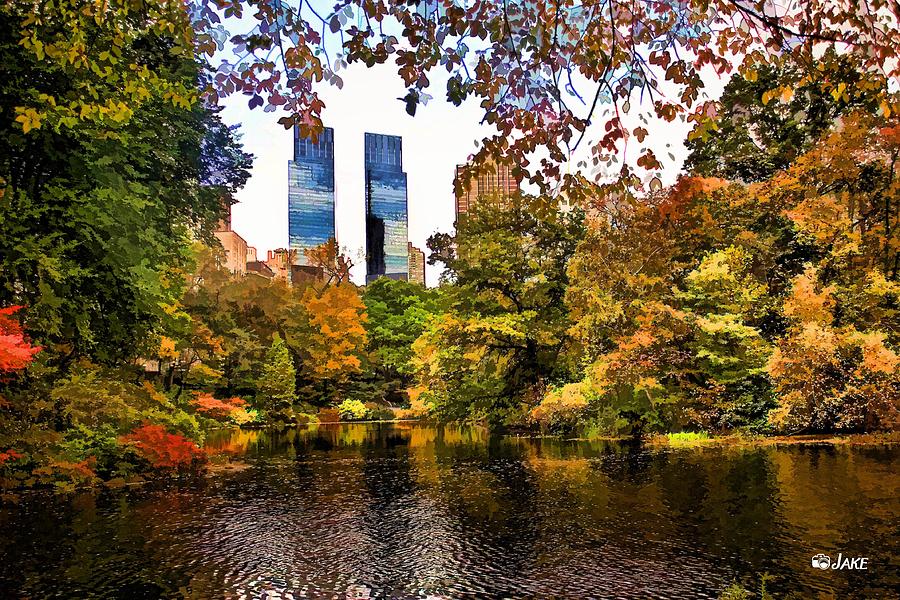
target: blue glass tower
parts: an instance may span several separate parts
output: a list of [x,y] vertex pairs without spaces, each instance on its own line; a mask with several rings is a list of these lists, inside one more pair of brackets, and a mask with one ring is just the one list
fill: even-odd
[[334,168],[334,133],[332,128],[324,128],[315,142],[311,139],[299,136],[299,127],[294,127],[294,160],[289,162],[289,191],[288,206],[289,248],[297,250],[296,264],[307,265],[304,251],[324,243],[330,238],[335,238],[335,191]]
[[367,133],[365,137],[366,230],[367,283],[381,276],[406,280],[408,276],[407,176],[402,170],[402,137]]

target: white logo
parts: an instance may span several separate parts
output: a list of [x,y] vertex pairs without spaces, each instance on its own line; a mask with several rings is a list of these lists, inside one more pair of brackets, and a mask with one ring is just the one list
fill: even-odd
[[827,555],[820,553],[813,556],[811,561],[812,567],[822,570],[828,570],[829,568],[833,570],[867,570],[869,557],[845,557],[840,552],[835,560]]

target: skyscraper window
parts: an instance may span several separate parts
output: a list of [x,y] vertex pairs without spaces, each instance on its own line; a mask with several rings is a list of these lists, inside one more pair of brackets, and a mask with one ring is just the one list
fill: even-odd
[[289,189],[288,208],[289,248],[296,250],[296,264],[307,265],[304,251],[322,244],[335,236],[334,136],[333,128],[324,128],[316,140],[300,136],[299,129],[294,127],[294,160],[289,161]]
[[402,138],[395,136],[365,133],[366,246],[367,283],[382,276],[405,280],[408,276],[407,176],[402,170]]

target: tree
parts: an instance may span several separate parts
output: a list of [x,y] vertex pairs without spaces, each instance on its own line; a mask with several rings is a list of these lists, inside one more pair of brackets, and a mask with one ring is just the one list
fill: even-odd
[[[532,167],[534,182],[560,177],[559,165],[592,129],[591,158],[608,167],[625,157],[627,142],[636,138],[642,167],[653,170],[660,167],[643,123],[632,122],[637,113],[670,121],[682,117],[697,122],[700,134],[708,133],[715,116],[715,104],[703,101],[704,76],[713,72],[723,76],[736,68],[749,78],[760,63],[780,64],[791,60],[811,66],[821,49],[834,48],[858,57],[861,69],[885,80],[899,75],[900,67],[894,59],[900,40],[893,4],[884,0],[867,0],[862,8],[832,0],[773,5],[765,0],[614,3],[609,0],[483,0],[470,5],[450,0],[427,2],[342,0],[325,11],[308,2],[292,3],[273,0],[252,3],[254,20],[243,18],[246,4],[238,0],[222,5],[208,0],[192,12],[198,50],[213,56],[222,38],[221,20],[237,29],[231,39],[242,61],[223,60],[205,93],[213,100],[236,93],[247,95],[249,107],[282,108],[284,126],[299,125],[303,136],[320,129],[324,105],[315,87],[322,82],[342,87],[342,69],[357,61],[369,67],[393,61],[408,92],[400,99],[411,116],[434,96],[433,87],[442,83],[448,100],[457,105],[472,97],[484,110],[483,121],[495,127],[498,133],[485,140],[477,158],[507,157],[523,171]],[[843,93],[845,83],[832,78],[820,82],[825,93]],[[548,160],[535,160],[534,151],[543,147]],[[882,105],[892,112],[895,101],[885,95]],[[785,88],[798,87],[799,80],[784,83]]]
[[[790,61],[812,68],[823,49],[853,54],[863,72],[886,80],[900,76],[896,53],[900,40],[893,3],[887,0],[866,0],[860,5],[830,0],[774,5],[766,0],[694,0],[621,4],[610,0],[482,0],[469,6],[455,0],[429,2],[342,0],[327,8],[314,3],[277,0],[208,0],[186,5],[163,0],[115,1],[87,8],[69,0],[35,11],[31,3],[18,0],[6,4],[6,16],[16,29],[15,39],[50,73],[73,80],[71,88],[32,96],[15,105],[15,118],[23,131],[56,126],[77,128],[86,123],[115,126],[151,100],[162,99],[184,106],[195,100],[192,86],[172,79],[166,61],[146,61],[140,52],[150,40],[165,40],[166,51],[181,61],[193,51],[209,57],[229,44],[202,93],[210,104],[237,92],[246,96],[249,107],[284,111],[284,126],[299,125],[303,136],[320,130],[323,105],[316,88],[323,82],[342,87],[341,69],[357,61],[371,67],[393,61],[408,92],[401,99],[410,115],[433,97],[429,90],[442,83],[448,100],[457,105],[473,97],[484,110],[483,120],[497,129],[479,150],[479,159],[507,157],[538,183],[560,178],[559,166],[592,130],[591,159],[608,167],[627,159],[626,144],[634,138],[640,146],[637,166],[653,171],[660,165],[643,124],[630,122],[635,113],[670,121],[683,117],[695,122],[700,136],[710,133],[716,105],[703,99],[704,76],[738,71],[750,79],[761,63],[777,65]],[[847,83],[827,78],[820,83],[824,92],[842,95]],[[878,100],[884,114],[896,109],[896,99],[886,94]],[[784,82],[781,90],[803,86],[803,78]],[[543,148],[548,159],[536,161],[535,150]]]
[[[218,257],[221,251],[201,246],[195,249],[196,267],[180,305],[188,320],[176,320],[170,334],[178,343],[180,352],[188,351],[222,374],[217,391],[229,396],[255,394],[257,379],[264,363],[268,342],[277,331],[283,333],[288,313],[299,300],[298,292],[285,282],[252,276],[245,277],[235,276],[222,267]],[[207,331],[218,344],[217,348],[210,346],[206,337],[196,334]]]
[[[19,54],[43,73],[43,77],[31,80],[31,85],[51,82],[65,84],[46,89],[39,89],[23,95],[16,103],[2,106],[14,110],[15,121],[25,134],[38,129],[71,130],[118,129],[148,104],[163,102],[182,109],[189,109],[198,96],[193,82],[179,77],[179,67],[194,60],[190,22],[185,6],[164,0],[116,1],[86,5],[78,0],[64,0],[36,7],[27,1],[11,0],[2,6],[4,27],[21,50]],[[4,66],[10,68],[15,64],[4,60]]]
[[[702,138],[689,138],[686,143],[691,152],[685,163],[685,169],[697,175],[749,182],[764,181],[788,166],[802,154],[808,151],[836,122],[839,117],[860,110],[875,112],[885,92],[883,78],[870,76],[859,70],[852,55],[838,55],[831,50],[817,60],[816,68],[810,71],[806,65],[789,62],[779,66],[763,66],[745,75],[736,75],[729,81],[716,105],[715,134]],[[845,85],[841,90],[822,85],[828,79]]]
[[861,431],[897,428],[900,423],[900,354],[890,345],[884,332],[876,330],[860,331],[851,325],[841,327],[835,323],[833,312],[835,307],[834,286],[823,287],[818,284],[816,271],[811,269],[794,280],[794,286],[785,306],[785,312],[793,322],[789,333],[779,343],[767,367],[779,393],[779,405],[769,416],[774,426],[786,432]]
[[[154,92],[118,119],[119,104],[102,107],[103,116],[87,117],[94,108],[84,108],[86,117],[69,127],[66,112],[83,100],[99,111],[97,99],[86,100],[92,88],[102,94],[133,81],[129,62],[153,66],[159,78],[134,85],[195,88],[202,78],[197,63],[172,53],[171,37],[140,37],[158,25],[145,21],[138,34],[115,16],[106,21],[81,14],[82,3],[61,3],[40,17],[20,2],[4,3],[0,28],[0,60],[6,68],[0,91],[0,178],[3,186],[0,213],[0,304],[28,304],[30,330],[47,352],[50,363],[66,365],[83,356],[108,364],[127,362],[139,355],[152,356],[157,348],[157,337],[183,293],[184,274],[190,270],[191,237],[209,238],[232,192],[246,180],[249,157],[242,152],[232,131],[222,124],[215,112],[200,105],[182,106]],[[57,115],[27,129],[15,118],[19,108],[50,97],[59,101]],[[91,62],[104,46],[111,60],[122,62],[107,79],[90,70]],[[21,41],[24,20],[56,39],[57,46],[39,38]],[[61,34],[54,28],[70,18],[84,25]],[[129,18],[149,19],[130,7],[120,7]],[[121,34],[120,44],[104,36]]]
[[287,346],[279,334],[275,334],[264,365],[259,377],[256,407],[265,411],[269,422],[284,421],[291,421],[293,414],[293,405],[296,400],[295,383],[296,375],[294,366]]
[[0,374],[19,371],[27,367],[42,348],[32,346],[18,321],[11,316],[24,307],[18,306],[0,308]]
[[435,237],[428,241],[432,256],[446,265],[447,305],[445,314],[432,320],[414,346],[420,383],[426,387],[440,412],[447,418],[488,418],[495,423],[503,422],[520,410],[520,403],[535,403],[548,383],[566,374],[565,349],[569,342],[567,309],[563,300],[568,283],[567,262],[584,233],[582,211],[561,212],[557,199],[526,196],[496,202],[482,201],[458,223],[453,252],[443,245],[447,238]]
[[288,325],[288,340],[294,350],[301,358],[301,376],[311,383],[321,398],[327,399],[353,376],[362,372],[362,357],[366,344],[366,332],[365,325],[367,318],[365,307],[355,286],[350,283],[326,287],[321,293],[311,287],[307,288]]
[[369,350],[375,357],[375,365],[384,377],[409,383],[415,371],[412,346],[423,332],[429,320],[441,312],[440,291],[426,289],[417,284],[381,277],[366,287],[362,298],[366,308],[366,328]]
[[308,264],[321,269],[325,277],[324,286],[337,285],[350,281],[350,275],[353,265],[352,260],[342,253],[335,239],[330,237],[326,242],[316,247],[304,250],[304,254]]

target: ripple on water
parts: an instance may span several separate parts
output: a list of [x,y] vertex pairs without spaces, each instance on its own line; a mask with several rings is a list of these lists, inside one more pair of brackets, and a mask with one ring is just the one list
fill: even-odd
[[[219,472],[205,481],[164,490],[119,491],[67,501],[38,495],[0,513],[0,588],[13,597],[52,598],[520,598],[524,597],[713,599],[733,580],[756,587],[763,571],[775,577],[769,588],[815,598],[819,593],[845,598],[888,598],[897,585],[898,538],[897,473],[890,467],[897,450],[817,452],[788,448],[659,453],[631,446],[560,444],[407,428],[394,430],[333,430],[267,437],[266,442],[248,446],[245,469]],[[808,558],[817,551],[872,553],[874,568],[863,577],[813,571]]]

